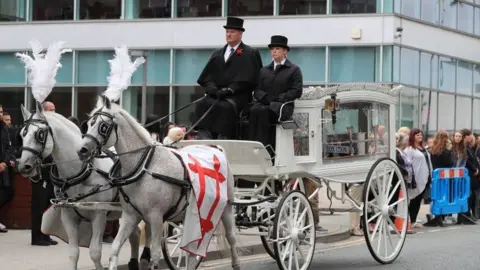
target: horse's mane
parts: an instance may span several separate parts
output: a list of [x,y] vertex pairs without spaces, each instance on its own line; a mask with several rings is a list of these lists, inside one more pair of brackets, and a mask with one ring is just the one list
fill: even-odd
[[[123,116],[126,120],[132,127],[133,129],[141,139],[147,142],[153,141],[150,135],[150,134],[144,127],[139,124],[135,118],[131,116],[128,112],[123,109],[117,104],[112,102],[110,110],[112,114],[118,113]],[[89,115],[90,117],[94,114],[104,106],[102,97],[99,97],[96,106]]]
[[79,134],[81,134],[81,132],[78,126],[74,123],[66,118],[60,114],[54,112],[46,111],[42,113],[45,117],[48,123],[52,123],[52,120],[62,127],[62,129],[66,131],[68,130],[73,131]]

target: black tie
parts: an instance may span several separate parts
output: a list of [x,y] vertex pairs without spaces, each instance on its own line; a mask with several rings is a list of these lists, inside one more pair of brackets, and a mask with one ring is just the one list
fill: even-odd
[[280,69],[281,64],[276,64],[274,70],[274,72],[278,71],[279,67]]
[[232,56],[234,52],[234,48],[230,48],[230,52],[226,60],[227,62],[231,56]]

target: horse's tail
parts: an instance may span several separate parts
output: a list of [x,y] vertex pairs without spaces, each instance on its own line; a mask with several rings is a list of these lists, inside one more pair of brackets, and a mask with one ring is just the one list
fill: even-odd
[[[233,203],[235,199],[234,192],[234,176],[231,171],[229,164],[228,167],[227,190],[228,203],[223,212],[229,214],[221,219],[230,219],[226,222],[233,226],[229,228],[234,235],[237,248],[237,252],[239,255],[246,254],[246,248],[241,247],[244,246],[236,235],[235,214],[235,210],[232,203]],[[222,257],[231,257],[230,245],[226,236],[227,232],[225,227],[224,222],[220,222],[216,228],[217,246],[218,250],[221,254]]]

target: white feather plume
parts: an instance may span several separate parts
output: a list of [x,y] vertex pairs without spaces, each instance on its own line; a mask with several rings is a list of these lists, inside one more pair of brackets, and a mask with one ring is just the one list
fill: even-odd
[[33,58],[27,54],[20,53],[16,53],[16,56],[24,63],[28,73],[28,80],[31,85],[33,97],[39,102],[43,102],[48,96],[51,93],[52,89],[56,83],[56,77],[58,69],[62,66],[60,62],[62,54],[73,51],[70,49],[64,49],[65,42],[61,41],[52,43],[48,48],[46,53],[42,53],[43,47],[36,39],[29,42],[30,46],[31,46]]
[[136,58],[134,62],[132,62],[129,53],[128,49],[124,44],[123,46],[115,48],[115,52],[114,59],[109,60],[111,70],[108,79],[109,84],[107,89],[104,93],[105,96],[112,101],[118,101],[120,98],[124,90],[125,90],[130,86],[131,82],[131,78],[133,74],[139,66],[146,62],[143,57]]

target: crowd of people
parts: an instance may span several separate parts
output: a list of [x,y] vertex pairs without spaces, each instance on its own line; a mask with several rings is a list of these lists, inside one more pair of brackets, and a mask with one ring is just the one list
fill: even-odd
[[[471,130],[465,129],[455,132],[452,136],[443,130],[438,131],[434,136],[425,140],[423,131],[416,129],[410,129],[406,127],[401,127],[396,134],[396,159],[401,169],[407,184],[409,203],[409,212],[412,228],[422,228],[425,226],[445,226],[446,221],[458,224],[464,224],[466,225],[475,224],[475,217],[472,212],[475,206],[475,191],[480,188],[480,180],[479,176],[480,166],[480,136],[475,137]],[[459,213],[456,221],[451,215],[433,217],[429,214],[425,223],[420,222],[418,216],[422,202],[428,205],[431,201],[430,196],[431,192],[432,174],[435,169],[444,168],[452,168],[455,167],[465,167],[468,171],[471,182],[471,195],[469,199],[469,210],[464,213]]]

